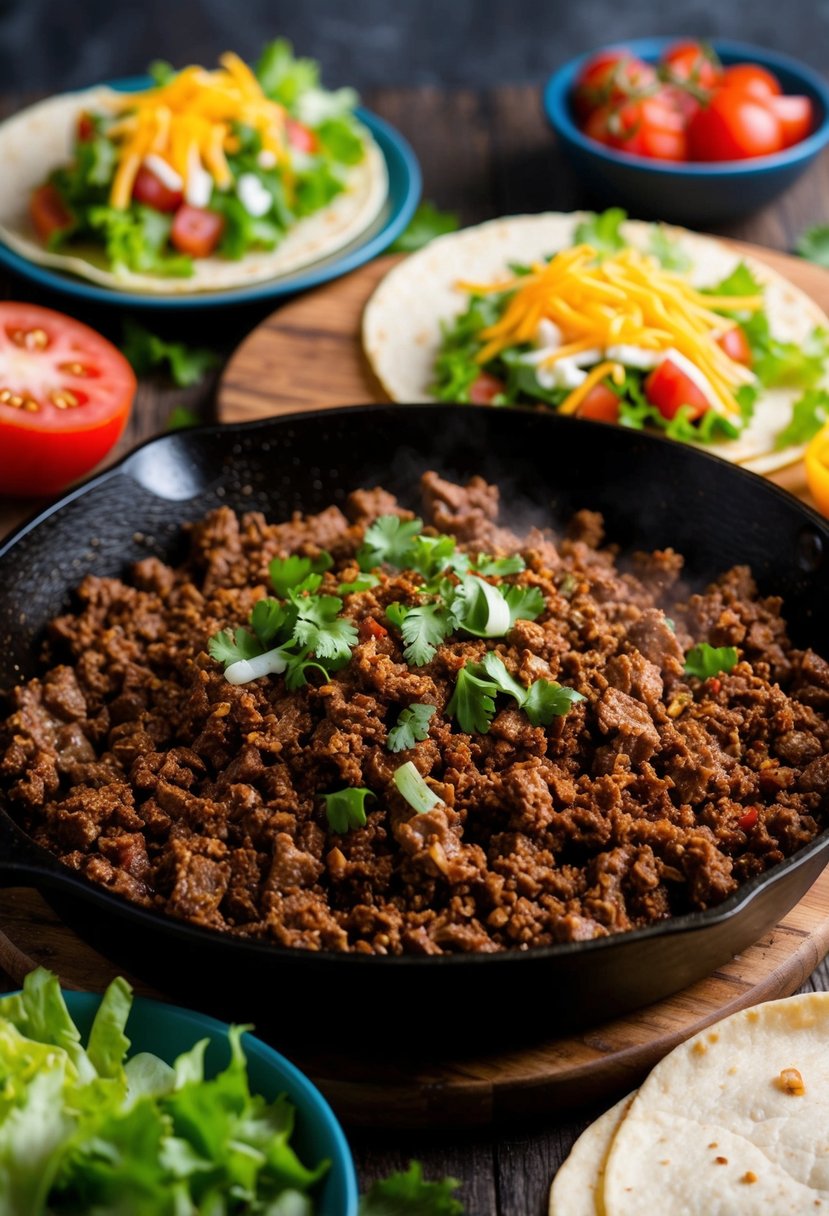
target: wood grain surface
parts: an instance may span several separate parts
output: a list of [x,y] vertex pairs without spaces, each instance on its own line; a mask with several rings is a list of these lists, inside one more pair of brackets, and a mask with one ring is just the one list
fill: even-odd
[[[556,148],[542,113],[538,88],[532,85],[513,85],[484,90],[464,88],[448,90],[437,85],[414,89],[386,88],[366,92],[365,103],[404,132],[422,161],[425,197],[457,213],[465,225],[504,214],[578,208],[594,204]],[[459,1195],[469,1216],[546,1216],[550,1180],[586,1123],[604,1108],[599,1102],[591,1109],[512,1118],[496,1127],[433,1132],[351,1128],[349,1136],[363,1190],[376,1178],[406,1167],[411,1157],[421,1159],[426,1177],[453,1176],[461,1180]],[[781,197],[760,211],[717,228],[719,235],[750,241],[778,251],[791,250],[804,228],[829,221],[829,148],[808,172]],[[203,422],[215,420],[216,372],[188,390],[176,389],[162,373],[141,377],[134,412],[112,459],[165,429],[173,407],[184,406]],[[139,317],[150,329],[168,339],[212,347],[223,359],[274,309],[267,305],[192,314],[176,311]],[[53,927],[53,913],[31,892],[0,890],[0,925],[33,954],[39,942],[44,958],[58,959],[63,946],[56,933],[71,937],[69,929]],[[71,313],[119,342],[122,316],[119,310],[91,306],[58,294],[45,292],[0,269],[0,296],[7,299],[30,300]],[[100,988],[108,974],[104,962],[89,952],[75,982],[91,989]],[[0,513],[7,526],[45,504],[0,500]],[[804,990],[829,990],[829,966],[825,960],[807,978]],[[0,118],[36,99],[30,95],[0,95]],[[25,571],[14,571],[23,601],[27,591]],[[0,973],[0,988],[16,981]]]

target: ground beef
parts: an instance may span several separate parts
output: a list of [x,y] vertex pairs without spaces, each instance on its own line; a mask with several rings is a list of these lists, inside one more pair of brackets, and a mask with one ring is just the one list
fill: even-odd
[[[464,487],[427,473],[423,486],[428,525],[455,538],[470,554],[521,552],[527,568],[507,581],[541,591],[545,608],[535,621],[518,620],[504,639],[449,638],[424,667],[408,666],[385,608],[417,596],[418,580],[404,571],[382,570],[377,584],[347,597],[344,610],[359,628],[351,661],[327,680],[317,672],[296,692],[279,675],[234,687],[205,650],[211,634],[246,623],[253,605],[268,592],[268,565],[273,556],[332,554],[321,590],[330,595],[359,572],[356,557],[367,526],[380,514],[413,515],[383,489],[356,490],[340,509],[276,524],[221,508],[190,529],[190,558],[178,569],[148,557],[124,579],[86,577],[73,609],[50,624],[42,675],[17,689],[15,710],[0,728],[0,786],[25,830],[76,871],[130,900],[209,928],[298,948],[427,955],[526,948],[617,933],[715,904],[816,836],[829,813],[829,663],[789,645],[778,599],[760,597],[748,570],[738,566],[704,588],[684,584],[681,556],[668,549],[620,560],[595,512],[580,511],[562,536],[537,528],[520,538],[499,523],[499,490],[476,477]],[[492,648],[524,687],[541,678],[573,686],[585,697],[547,727],[535,726],[513,702],[501,697],[487,733],[467,735],[445,713],[460,667],[480,660]],[[369,788],[365,825],[339,834],[329,826],[322,795],[345,786]],[[703,681],[684,675],[684,651],[697,642],[739,647],[740,660],[731,672]],[[402,709],[416,701],[435,705],[427,738],[401,754],[388,751],[388,736]],[[394,787],[394,771],[411,760],[441,800],[429,813],[416,814]]]

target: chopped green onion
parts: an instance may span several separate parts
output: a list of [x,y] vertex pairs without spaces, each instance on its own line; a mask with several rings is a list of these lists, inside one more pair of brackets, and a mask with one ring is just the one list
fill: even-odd
[[440,800],[436,793],[428,786],[412,761],[408,761],[398,768],[393,775],[393,781],[402,797],[419,813],[425,813],[431,810]]

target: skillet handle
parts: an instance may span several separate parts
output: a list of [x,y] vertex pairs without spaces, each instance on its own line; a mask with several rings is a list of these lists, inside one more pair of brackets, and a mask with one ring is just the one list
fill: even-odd
[[52,880],[52,867],[49,856],[30,840],[5,812],[0,809],[0,887],[41,885],[45,879]]

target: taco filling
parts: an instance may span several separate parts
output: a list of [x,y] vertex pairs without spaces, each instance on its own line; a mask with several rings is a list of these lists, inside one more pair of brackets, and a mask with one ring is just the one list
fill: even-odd
[[[636,428],[655,428],[676,439],[712,447],[726,457],[773,467],[788,463],[829,416],[829,396],[824,387],[829,357],[829,333],[818,309],[777,276],[764,275],[757,265],[736,260],[719,242],[655,225],[625,223],[625,213],[616,209],[599,216],[515,217],[445,238],[430,250],[392,272],[368,307],[364,330],[368,353],[384,386],[394,399],[539,406],[556,412]],[[422,327],[412,291],[417,279],[439,313]],[[402,348],[403,332],[394,327],[395,303],[403,312],[404,296],[415,350]],[[426,276],[439,269],[443,280],[426,287]]]
[[[0,187],[0,227],[6,240],[29,256],[100,280],[130,280],[132,286],[187,280],[184,290],[231,286],[289,271],[324,256],[364,231],[379,213],[387,188],[384,160],[367,129],[355,117],[356,94],[350,88],[330,92],[320,88],[316,63],[294,57],[290,44],[280,39],[267,47],[254,71],[231,51],[221,56],[218,68],[153,66],[154,86],[135,93],[105,88],[54,98],[16,116],[0,129],[0,148],[15,165],[25,201],[13,199]],[[207,268],[223,264],[230,269],[218,272]]]

